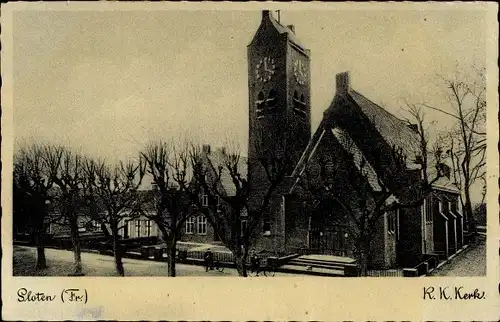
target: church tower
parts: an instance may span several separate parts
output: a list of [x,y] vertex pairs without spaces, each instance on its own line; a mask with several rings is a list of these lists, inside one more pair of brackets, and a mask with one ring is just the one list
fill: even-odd
[[248,172],[249,183],[254,190],[267,187],[266,174],[259,161],[261,157],[285,156],[291,160],[289,174],[300,158],[310,139],[311,133],[310,98],[310,51],[300,44],[295,35],[294,25],[284,26],[272,16],[271,11],[263,10],[261,23],[257,31],[247,49],[249,98],[249,144],[248,148],[249,166]]

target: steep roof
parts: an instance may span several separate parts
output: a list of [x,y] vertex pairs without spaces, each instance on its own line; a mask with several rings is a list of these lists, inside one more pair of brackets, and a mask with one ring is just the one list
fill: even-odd
[[305,46],[301,45],[302,42],[296,36],[294,31],[293,31],[289,28],[284,26],[279,22],[272,17],[272,15],[271,14],[270,20],[273,25],[280,34],[287,34],[290,41],[301,48],[301,49],[305,50]]
[[297,37],[294,32],[290,28],[283,25],[275,19],[269,10],[262,10],[262,20],[258,30],[250,42],[249,47],[253,43],[260,31],[267,26],[271,26],[281,35],[287,35],[288,39],[297,46],[303,50],[307,52],[307,49],[302,44],[302,43]]
[[418,134],[408,126],[407,122],[398,118],[353,89],[349,89],[348,94],[356,104],[362,112],[370,121],[388,144],[390,146],[395,146],[402,149],[408,158],[409,166],[413,165],[416,158],[414,157],[420,153]]
[[[319,126],[302,155],[291,176],[300,176],[314,152],[316,147],[321,140],[325,131],[331,130],[338,141],[344,148],[348,148],[353,151],[354,162],[358,168],[361,158],[366,162],[366,173],[368,181],[374,191],[379,191],[380,189],[376,173],[372,166],[364,156],[364,152],[356,145],[350,136],[347,129],[341,129],[334,126],[335,122],[329,122],[329,118],[333,117],[334,113],[328,113],[333,109],[337,108],[338,96],[342,96],[355,104],[359,110],[369,121],[388,145],[400,148],[407,157],[407,169],[419,169],[420,165],[416,163],[416,156],[420,154],[420,139],[418,133],[414,130],[410,128],[407,122],[398,118],[377,104],[351,88],[348,73],[344,73],[337,75],[337,93],[330,107],[325,111],[324,116]],[[435,182],[433,186],[437,189],[444,189],[456,192],[458,191],[449,178],[443,177]],[[429,152],[428,159],[428,176],[429,180],[433,180],[437,174],[437,170],[434,165],[433,157]]]
[[[218,173],[219,166],[221,169],[221,176],[220,180],[223,188],[228,196],[234,196],[236,193],[236,189],[232,180],[232,178],[224,162],[224,154],[223,149],[219,148],[212,151],[205,152],[208,160],[209,160],[214,170]],[[239,156],[238,169],[240,173],[243,178],[247,178],[247,157],[243,156]]]

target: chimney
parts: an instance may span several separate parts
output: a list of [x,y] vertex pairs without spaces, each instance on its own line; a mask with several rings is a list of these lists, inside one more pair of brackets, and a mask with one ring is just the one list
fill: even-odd
[[202,145],[202,152],[205,154],[210,154],[211,150],[211,148],[209,144],[206,144]]
[[344,72],[336,75],[336,94],[345,95],[349,91],[350,87],[350,83],[349,72]]
[[289,25],[287,26],[292,32],[293,33],[295,34],[295,30],[294,25]]
[[271,17],[271,15],[270,10],[263,10],[262,13],[262,20],[267,19],[265,18],[270,19]]

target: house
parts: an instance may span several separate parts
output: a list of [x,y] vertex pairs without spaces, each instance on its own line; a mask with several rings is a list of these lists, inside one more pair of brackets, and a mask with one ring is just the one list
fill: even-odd
[[[81,202],[77,206],[77,220],[78,230],[81,235],[99,235],[106,234],[110,228],[109,224],[100,219],[105,217],[106,211],[103,205],[98,201],[92,204],[95,208],[93,209],[94,215],[90,215],[89,207]],[[135,215],[128,216],[125,213],[119,225],[119,235],[123,238],[153,237],[161,234],[154,221],[148,218],[144,215],[139,216]],[[57,206],[49,204],[48,208],[49,212],[50,221],[47,232],[55,237],[65,237],[70,236],[70,228],[65,219],[60,217]],[[152,195],[152,190],[138,192],[142,195]],[[150,203],[146,203],[146,212],[151,210],[154,205]]]
[[[207,183],[211,185],[217,183],[217,193],[216,197],[217,211],[226,212],[230,212],[230,204],[223,199],[235,196],[236,192],[233,182],[224,162],[224,152],[222,148],[212,149],[211,145],[206,144],[202,146],[201,158],[205,172]],[[225,232],[221,231],[219,235],[210,222],[209,218],[201,212],[187,218],[181,237],[181,241],[207,243],[222,242],[225,237]],[[247,171],[247,158],[242,156],[238,162],[238,169],[242,175],[246,175]],[[202,207],[209,205],[209,198],[208,194],[202,192],[200,196]],[[246,225],[245,215],[243,211],[242,216],[242,225]]]
[[[262,233],[255,245],[257,250],[265,249],[283,253],[305,252],[346,256],[354,256],[355,245],[352,232],[353,220],[338,201],[323,199],[312,208],[304,202],[304,191],[301,187],[306,175],[316,174],[323,169],[335,173],[335,179],[331,182],[339,189],[345,187],[345,200],[359,199],[358,205],[363,201],[358,190],[362,190],[373,196],[381,193],[382,186],[405,182],[408,189],[397,190],[385,202],[404,205],[414,198],[412,188],[422,183],[421,151],[418,130],[390,113],[352,88],[349,73],[341,73],[336,76],[335,94],[318,128],[311,137],[311,112],[310,52],[297,38],[294,26],[284,26],[264,9],[260,25],[248,47],[249,129],[248,164],[248,181],[254,195],[252,199],[257,203],[267,187],[266,173],[258,159],[265,157],[287,157],[290,161],[286,179],[278,186],[273,196],[269,211],[261,223]],[[464,221],[458,205],[459,192],[444,175],[433,184],[431,193],[417,206],[394,210],[380,218],[371,247],[370,266],[384,268],[400,266],[409,267],[417,264],[428,256],[448,257],[463,246]],[[395,178],[388,175],[396,165],[390,157],[395,150],[405,157],[404,168]]]

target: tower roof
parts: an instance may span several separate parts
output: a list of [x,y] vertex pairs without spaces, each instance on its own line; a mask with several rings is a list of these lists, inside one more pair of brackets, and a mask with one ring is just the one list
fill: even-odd
[[[301,43],[302,43],[295,34],[295,29],[293,25],[285,26],[275,19],[272,14],[269,10],[263,10],[262,15],[261,26],[260,24],[259,31],[263,25],[269,25],[273,27],[281,35],[286,34],[288,38],[294,45],[298,46],[301,50],[308,51]],[[252,40],[249,45],[251,45],[259,32],[258,31]]]

